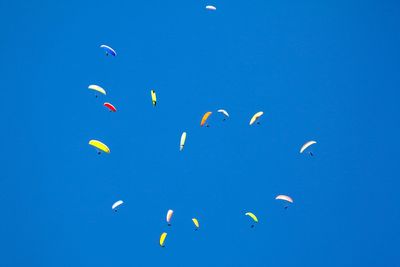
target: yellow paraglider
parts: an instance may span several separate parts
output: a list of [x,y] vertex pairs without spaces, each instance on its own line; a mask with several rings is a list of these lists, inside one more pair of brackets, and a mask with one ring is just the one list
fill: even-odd
[[104,152],[108,154],[110,153],[110,150],[107,145],[106,145],[100,141],[96,140],[91,140],[89,141],[89,145],[90,145],[97,149],[98,150],[98,154],[101,154],[101,152]]
[[[251,212],[246,212],[245,215],[251,217],[255,223],[258,223],[258,219],[255,214],[254,214]],[[254,228],[254,222],[251,226],[251,228]]]
[[156,92],[153,90],[151,90],[151,93],[152,103],[155,108],[157,101]]
[[258,219],[254,214],[250,212],[246,212],[245,215],[249,216],[257,223],[258,223]]
[[167,236],[167,233],[165,232],[163,232],[160,237],[159,243],[161,247],[164,247],[164,243]]
[[249,125],[251,125],[259,119],[263,114],[262,110],[261,112],[260,110],[259,112],[255,113],[251,119]]
[[199,223],[197,219],[196,218],[192,218],[192,220],[194,224],[196,227],[195,231],[196,230],[199,228]]

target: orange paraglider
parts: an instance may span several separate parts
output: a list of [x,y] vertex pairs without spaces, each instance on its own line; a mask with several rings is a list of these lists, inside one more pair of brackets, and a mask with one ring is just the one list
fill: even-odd
[[208,126],[210,125],[206,124],[206,122],[209,117],[212,113],[213,112],[207,112],[203,115],[200,125],[201,127],[205,125],[205,123],[207,128]]

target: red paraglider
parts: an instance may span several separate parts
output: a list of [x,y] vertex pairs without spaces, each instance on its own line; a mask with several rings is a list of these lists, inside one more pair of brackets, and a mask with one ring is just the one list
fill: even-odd
[[104,105],[106,107],[112,112],[116,112],[117,110],[116,109],[111,103],[105,102]]

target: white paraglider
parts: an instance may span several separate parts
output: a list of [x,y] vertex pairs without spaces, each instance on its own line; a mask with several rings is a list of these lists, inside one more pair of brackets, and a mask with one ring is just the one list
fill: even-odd
[[113,209],[116,213],[118,209],[117,208],[124,203],[122,200],[119,200],[115,202],[112,206],[112,211]]
[[217,9],[215,6],[211,5],[207,5],[206,8],[207,10],[214,11]]
[[[309,141],[304,144],[303,145],[300,150],[300,153],[302,153],[308,148],[313,145],[317,143],[317,142],[312,140],[310,141]],[[310,150],[309,154],[312,156],[313,156],[313,154]]]

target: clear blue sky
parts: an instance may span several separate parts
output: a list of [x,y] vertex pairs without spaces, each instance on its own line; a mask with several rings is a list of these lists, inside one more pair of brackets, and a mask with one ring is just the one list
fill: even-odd
[[[0,235],[1,266],[59,267],[70,266],[338,266],[399,266],[399,154],[400,6],[396,1],[226,1],[149,1],[4,1],[0,3],[1,43],[1,152],[0,199],[2,205]],[[209,128],[199,128],[202,113],[224,108],[230,112],[232,118],[224,123],[213,113]],[[92,138],[104,141],[111,149],[111,155],[99,155],[86,143]],[[313,157],[298,154],[300,146],[309,139],[318,140]],[[86,87],[90,84],[99,84],[108,90],[107,98],[96,99]],[[273,198],[278,194],[290,194],[296,201],[287,211]],[[248,127],[250,116],[260,110],[264,111],[262,125]],[[98,47],[104,42],[118,51],[118,57],[106,57]],[[252,230],[244,211],[253,211],[261,222]],[[183,153],[179,152],[179,139],[182,131],[188,131],[187,144]],[[175,210],[172,227],[165,226],[165,213],[170,208]],[[111,203],[121,198],[126,202],[117,214],[111,211]],[[110,100],[119,110],[115,114],[108,112],[101,104]],[[159,101],[156,109],[151,106],[150,88],[157,91]],[[162,231],[168,232],[165,249],[159,248],[158,239]],[[200,231],[194,232],[191,217],[197,217],[202,225]],[[217,5],[217,12],[206,12],[205,4]]]

